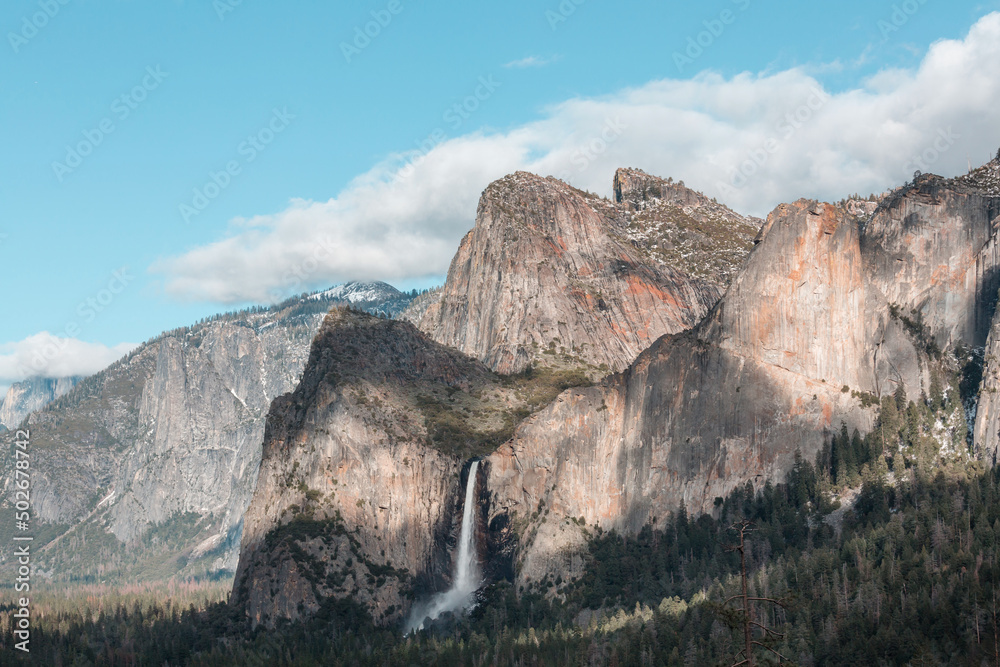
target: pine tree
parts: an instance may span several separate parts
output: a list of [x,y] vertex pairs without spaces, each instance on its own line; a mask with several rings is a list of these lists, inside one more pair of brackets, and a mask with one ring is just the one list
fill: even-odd
[[930,397],[931,409],[935,411],[944,407],[944,397],[942,384],[937,370],[932,370],[931,375],[930,390]]
[[897,412],[901,413],[905,411],[908,403],[907,398],[906,391],[901,381],[898,385],[893,395],[895,399]]

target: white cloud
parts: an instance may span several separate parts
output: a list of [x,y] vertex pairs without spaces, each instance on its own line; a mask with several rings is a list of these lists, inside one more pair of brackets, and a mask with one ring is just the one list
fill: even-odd
[[5,386],[32,376],[53,377],[86,376],[100,371],[135,348],[137,344],[125,343],[110,347],[97,343],[88,343],[75,339],[56,336],[44,331],[17,342],[0,344],[0,386]]
[[462,235],[472,226],[479,194],[490,181],[518,169],[559,176],[577,186],[608,195],[615,167],[632,165],[662,176],[673,176],[743,212],[763,215],[780,202],[806,197],[834,200],[854,192],[877,192],[910,179],[916,169],[953,176],[992,157],[1000,140],[996,109],[1000,108],[1000,79],[994,72],[1000,57],[1000,12],[982,18],[964,39],[935,42],[917,69],[883,71],[853,90],[830,94],[803,68],[757,75],[745,73],[728,79],[707,71],[690,80],[660,80],[599,98],[574,98],[545,110],[541,119],[502,133],[476,133],[444,141],[425,154],[397,154],[352,181],[336,198],[326,202],[294,201],[286,211],[234,223],[227,238],[155,264],[150,270],[166,275],[166,291],[175,297],[228,303],[270,300],[289,292],[348,279],[402,279],[444,273]]
[[521,59],[509,62],[503,65],[504,68],[518,68],[541,67],[552,63],[560,59],[559,55],[547,57],[531,55]]

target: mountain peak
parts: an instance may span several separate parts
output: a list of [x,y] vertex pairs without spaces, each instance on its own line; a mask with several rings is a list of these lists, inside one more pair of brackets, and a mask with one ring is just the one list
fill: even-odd
[[335,286],[326,291],[315,294],[310,298],[319,299],[327,299],[348,302],[352,304],[394,300],[403,296],[402,292],[389,284],[379,281],[364,282],[360,281],[351,281]]
[[1000,196],[1000,150],[998,150],[997,156],[992,160],[964,175],[953,180],[958,183],[975,188],[983,194],[989,196]]
[[657,260],[627,234],[627,222],[621,208],[606,199],[575,188],[555,178],[517,172],[491,183],[482,194],[474,229],[465,237],[451,266],[440,302],[427,310],[419,326],[439,342],[456,347],[502,373],[517,373],[534,363],[544,364],[560,360],[620,371],[654,340],[665,333],[675,333],[696,324],[721,294],[718,286],[710,281],[696,280]]
[[83,378],[81,377],[47,378],[35,376],[13,384],[8,390],[5,397],[0,400],[0,425],[6,426],[10,430],[16,428],[31,413],[43,408],[54,400],[66,394]]
[[683,181],[674,181],[672,177],[665,179],[651,175],[639,169],[633,168],[619,168],[615,174],[613,183],[614,199],[616,204],[624,205],[633,210],[640,210],[652,202],[669,201],[684,205],[701,205],[710,201],[706,196],[685,186]]
[[622,232],[635,247],[640,248],[655,262],[682,271],[691,276],[712,282],[725,289],[744,261],[763,222],[758,218],[742,215],[699,192],[685,186],[684,182],[652,176],[639,169],[621,168],[616,171],[613,184],[614,200],[623,221]]

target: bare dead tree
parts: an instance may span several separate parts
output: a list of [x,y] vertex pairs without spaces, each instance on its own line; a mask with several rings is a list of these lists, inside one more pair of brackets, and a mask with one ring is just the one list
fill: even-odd
[[[784,635],[754,620],[753,609],[754,604],[764,603],[783,608],[787,607],[786,602],[773,598],[751,596],[748,591],[748,580],[746,562],[746,535],[753,531],[752,523],[745,519],[732,524],[731,529],[737,531],[739,538],[738,544],[725,548],[730,552],[737,551],[740,555],[741,592],[726,599],[723,604],[723,609],[735,612],[734,625],[743,631],[743,647],[735,656],[731,667],[755,667],[754,647],[761,647],[778,657],[780,663],[791,663],[786,657],[764,642],[774,639],[781,640]],[[728,606],[735,602],[739,604],[734,611]],[[755,631],[759,638],[755,638]]]

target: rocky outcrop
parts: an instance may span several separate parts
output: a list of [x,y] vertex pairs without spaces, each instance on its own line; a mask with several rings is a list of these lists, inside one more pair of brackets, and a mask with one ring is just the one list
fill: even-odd
[[278,620],[310,617],[331,601],[348,597],[362,604],[383,624],[400,618],[409,607],[415,592],[446,581],[450,556],[446,542],[454,542],[463,467],[469,457],[491,450],[504,436],[513,409],[522,407],[515,392],[479,362],[432,341],[408,323],[382,320],[354,312],[333,310],[315,340],[303,378],[294,392],[275,399],[269,414],[259,481],[245,518],[242,549],[232,602],[246,610],[254,623],[272,627]]
[[519,172],[491,184],[481,196],[475,228],[463,239],[438,302],[427,307],[419,326],[434,339],[482,360],[491,368],[503,374],[518,373],[532,364],[546,364],[560,354],[601,369],[621,370],[660,335],[682,331],[696,324],[721,295],[719,284],[693,278],[671,266],[654,260],[638,240],[628,238],[627,208],[573,188],[560,181]]
[[659,178],[636,169],[618,169],[613,184],[614,201],[620,210],[621,233],[653,262],[670,267],[715,285],[723,292],[741,268],[752,247],[763,221],[755,217],[743,216],[698,192],[685,187],[683,181]]
[[15,429],[31,413],[41,409],[53,401],[69,392],[82,378],[81,377],[51,378],[33,377],[26,380],[12,384],[0,404],[0,425],[10,430]]

